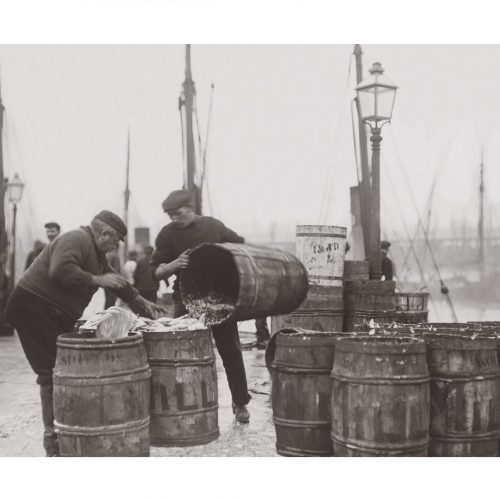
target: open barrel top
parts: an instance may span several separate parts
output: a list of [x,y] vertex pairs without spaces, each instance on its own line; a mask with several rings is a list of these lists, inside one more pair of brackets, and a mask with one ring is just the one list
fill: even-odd
[[335,348],[337,352],[349,352],[382,353],[386,354],[393,353],[406,353],[411,354],[425,352],[425,343],[423,339],[414,337],[397,337],[377,335],[372,335],[368,336],[350,336],[337,338],[335,342]]
[[100,349],[104,348],[125,347],[142,343],[143,341],[142,335],[138,333],[130,334],[126,337],[120,338],[113,341],[106,339],[96,338],[95,332],[84,332],[80,333],[71,333],[59,335],[57,339],[57,345],[61,347],[92,348],[96,348]]

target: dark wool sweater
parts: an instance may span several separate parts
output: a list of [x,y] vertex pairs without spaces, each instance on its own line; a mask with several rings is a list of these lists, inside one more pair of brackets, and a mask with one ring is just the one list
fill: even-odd
[[[92,277],[112,272],[117,273],[109,264],[105,254],[98,249],[94,236],[88,226],[62,234],[48,245],[22,276],[17,285],[27,291],[54,305],[76,319],[80,318],[98,287],[92,285]],[[127,303],[134,299],[139,293],[130,285],[122,289],[110,290]]]
[[[183,228],[171,223],[163,227],[156,238],[155,245],[155,250],[151,258],[151,263],[153,275],[160,263],[170,263],[186,250],[194,248],[202,243],[244,243],[244,239],[227,227],[220,221],[212,217],[204,216],[199,216],[187,227]],[[177,278],[173,286],[174,296],[178,296],[178,285],[179,281]]]

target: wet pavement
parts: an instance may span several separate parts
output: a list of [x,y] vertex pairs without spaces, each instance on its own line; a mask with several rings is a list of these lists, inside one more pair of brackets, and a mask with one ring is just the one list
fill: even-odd
[[[151,457],[170,457],[191,456],[198,457],[219,456],[223,457],[236,456],[257,456],[264,457],[277,456],[275,445],[275,433],[272,418],[270,391],[270,376],[265,366],[263,350],[258,350],[253,346],[256,334],[241,332],[240,336],[243,346],[243,352],[249,389],[252,398],[248,406],[251,416],[249,424],[241,424],[234,421],[231,404],[231,399],[227,381],[220,357],[216,354],[219,400],[218,416],[220,432],[220,437],[209,444],[189,447],[151,447]],[[12,337],[0,337],[0,456],[35,457],[44,457],[42,442],[43,430],[38,388],[35,382],[35,377],[24,355],[17,336]]]

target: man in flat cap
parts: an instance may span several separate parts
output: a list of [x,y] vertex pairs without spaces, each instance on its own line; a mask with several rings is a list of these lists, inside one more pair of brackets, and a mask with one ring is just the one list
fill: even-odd
[[[190,192],[186,190],[177,190],[170,193],[161,206],[171,219],[170,223],[162,228],[156,239],[154,252],[151,258],[152,271],[157,280],[166,280],[174,274],[178,277],[180,271],[189,265],[189,251],[202,243],[244,243],[244,239],[228,228],[220,221],[212,217],[197,215],[194,210],[194,203]],[[250,399],[238,330],[236,321],[227,321],[219,325],[215,325],[211,328],[217,349],[222,359],[233,401],[233,412],[238,422],[249,422],[250,415],[246,406]],[[174,316],[178,317],[187,313],[179,293],[179,280],[176,279],[173,289],[173,296],[175,307]]]
[[23,275],[12,292],[6,308],[6,316],[17,332],[24,352],[33,370],[37,375],[37,382],[40,386],[43,422],[45,430],[43,441],[47,456],[58,456],[59,448],[53,424],[54,417],[52,375],[56,357],[56,341],[58,335],[72,331],[76,321],[80,317],[99,287],[110,290],[127,303],[134,312],[151,318],[162,309],[142,298],[129,282],[109,265],[105,254],[117,247],[127,234],[127,227],[118,215],[104,209],[96,215],[88,226],[62,234],[50,242]]
[[49,242],[53,241],[54,239],[58,237],[61,231],[61,229],[60,225],[56,222],[47,222],[44,226],[46,230],[46,235]]
[[381,267],[382,277],[386,280],[393,280],[394,273],[393,270],[393,262],[388,256],[389,247],[392,246],[390,242],[384,239],[381,243]]

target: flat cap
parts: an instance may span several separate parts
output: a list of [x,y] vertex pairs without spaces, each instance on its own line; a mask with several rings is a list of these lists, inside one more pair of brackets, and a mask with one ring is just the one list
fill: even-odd
[[123,220],[119,216],[112,212],[108,210],[103,210],[94,217],[102,222],[107,224],[117,231],[117,232],[122,242],[127,234],[127,228]]
[[56,228],[59,232],[61,229],[60,225],[56,222],[48,222],[43,226],[48,229],[49,228]]
[[382,240],[380,244],[381,248],[384,249],[388,249],[391,245],[391,243],[390,242],[386,240]]
[[193,206],[193,198],[191,192],[188,190],[173,190],[162,203],[162,207],[165,213],[170,210],[174,210],[186,206]]

